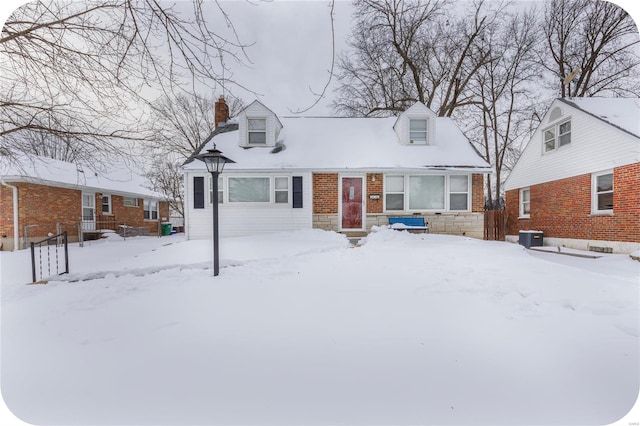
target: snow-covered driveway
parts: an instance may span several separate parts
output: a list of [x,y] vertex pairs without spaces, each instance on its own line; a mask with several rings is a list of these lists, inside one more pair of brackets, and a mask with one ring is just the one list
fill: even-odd
[[441,235],[416,235],[388,230],[372,233],[362,247],[351,248],[343,235],[314,230],[221,240],[222,274],[212,278],[210,241],[183,241],[181,237],[113,239],[71,250],[71,275],[45,285],[21,285],[29,280],[27,252],[1,253],[2,281],[1,391],[10,410],[26,421],[37,424],[443,424],[608,424],[624,416],[636,400],[639,383],[639,264],[622,255],[593,260],[530,252],[517,245]]

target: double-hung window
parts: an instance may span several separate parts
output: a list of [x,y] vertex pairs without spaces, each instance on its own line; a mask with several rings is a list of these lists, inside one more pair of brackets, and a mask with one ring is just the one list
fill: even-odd
[[409,139],[411,144],[427,144],[427,119],[409,119]]
[[143,203],[144,213],[144,219],[151,220],[157,220],[158,218],[158,202],[159,201],[155,200],[144,199]]
[[289,177],[274,177],[275,198],[275,203],[280,204],[288,204],[289,200]]
[[[223,177],[219,175],[218,180],[218,204],[222,204],[223,202],[224,191],[223,182]],[[212,204],[213,202],[213,177],[209,175],[209,203]]]
[[111,214],[112,212],[112,202],[111,195],[109,194],[102,194],[102,213],[105,214]]
[[393,211],[400,211],[404,210],[404,176],[392,176],[390,175],[385,177],[385,200],[386,210]]
[[451,175],[449,178],[449,210],[464,211],[468,210],[469,186],[469,177],[466,175]]
[[597,214],[612,214],[614,206],[613,205],[613,173],[610,171],[594,174],[592,177],[592,213]]
[[519,217],[526,218],[530,217],[530,189],[528,188],[520,189]]
[[247,118],[248,138],[248,144],[256,144],[261,145],[266,144],[266,118]]
[[571,143],[571,120],[566,120],[548,128],[543,131],[544,152],[549,152],[558,149],[559,147],[567,145]]

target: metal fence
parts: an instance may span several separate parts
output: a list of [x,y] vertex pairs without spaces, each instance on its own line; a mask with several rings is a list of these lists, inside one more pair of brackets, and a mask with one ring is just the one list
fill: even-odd
[[43,240],[30,243],[31,255],[32,282],[37,282],[53,275],[59,275],[69,273],[68,244],[68,238],[66,230],[60,234],[52,236]]

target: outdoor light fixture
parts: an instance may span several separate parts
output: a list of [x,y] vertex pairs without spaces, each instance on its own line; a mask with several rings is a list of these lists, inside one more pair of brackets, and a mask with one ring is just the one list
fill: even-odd
[[204,162],[208,172],[212,174],[213,194],[213,267],[213,275],[218,277],[219,271],[219,243],[218,220],[218,177],[222,172],[226,163],[234,163],[236,162],[224,156],[221,151],[217,150],[214,143],[214,148],[209,150],[205,153],[197,155],[196,158]]

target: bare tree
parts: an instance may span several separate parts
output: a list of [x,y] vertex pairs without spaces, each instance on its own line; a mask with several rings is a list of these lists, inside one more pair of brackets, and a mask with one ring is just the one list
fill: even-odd
[[37,156],[54,159],[70,163],[89,164],[96,155],[86,149],[86,146],[82,145],[78,146],[78,141],[74,138],[63,136],[53,135],[48,133],[35,130],[26,130],[20,133],[21,137],[16,139],[14,147],[17,151],[24,153],[31,153]]
[[180,166],[182,162],[173,161],[170,159],[158,157],[157,161],[152,165],[150,170],[145,174],[151,185],[151,189],[158,192],[163,195],[168,203],[171,210],[179,214],[179,216],[184,218],[184,185]]
[[490,174],[485,181],[486,187],[487,204],[492,207],[499,207],[502,189],[503,171],[510,168],[509,162],[517,158],[522,144],[530,132],[531,111],[536,98],[537,87],[532,86],[530,82],[540,78],[540,70],[536,63],[536,57],[534,53],[538,24],[534,10],[511,14],[506,11],[500,24],[496,23],[486,32],[483,41],[483,48],[490,60],[483,64],[473,78],[473,87],[480,102],[465,117],[468,122],[475,123],[474,138],[483,156],[494,168],[495,183]]
[[470,90],[472,77],[484,63],[489,60],[488,53],[479,48],[484,33],[497,18],[500,4],[496,2],[474,1],[471,8],[461,8],[452,0],[411,1],[401,0],[357,0],[355,4],[356,10],[354,14],[355,25],[349,45],[351,50],[339,57],[337,78],[340,82],[334,107],[339,114],[355,116],[377,116],[394,114],[403,111],[416,101],[420,101],[442,116],[451,116],[457,108],[474,104],[478,101]]
[[540,56],[540,63],[551,75],[550,87],[562,97],[579,97],[600,95],[615,96],[640,96],[640,81],[638,71],[640,60],[637,52],[638,30],[631,17],[619,6],[603,0],[552,0],[547,3],[542,27],[546,45]]
[[[214,115],[214,99],[193,94],[178,94],[170,97],[166,96],[153,103],[147,127],[153,130],[153,140],[148,144],[158,155],[170,155],[180,160],[185,160],[200,146],[215,128]],[[236,97],[228,96],[226,99],[231,117],[235,116],[244,106],[244,102]]]
[[[215,129],[214,110],[215,101],[210,98],[194,95],[179,94],[175,96],[162,98],[152,105],[153,109],[149,116],[149,122],[148,127],[153,130],[154,135],[147,145],[148,149],[144,156],[152,156],[153,161],[146,175],[151,184],[152,189],[164,195],[172,208],[182,216],[184,215],[183,203],[183,183],[180,167],[205,141]],[[238,98],[229,96],[225,99],[229,108],[230,117],[237,115],[244,106],[244,102]]]
[[181,90],[179,83],[191,78],[192,83],[213,86],[223,83],[230,87],[234,82],[225,79],[223,56],[242,62],[245,46],[240,42],[231,22],[217,2],[216,15],[224,25],[212,30],[204,9],[207,4],[196,0],[189,4],[165,5],[152,0],[88,0],[81,2],[65,2],[37,0],[22,6],[11,15],[3,27],[0,42],[0,136],[4,139],[0,152],[3,156],[15,153],[24,131],[34,131],[76,141],[75,145],[88,147],[88,151],[113,156],[123,152],[123,141],[148,141],[151,135],[137,124],[141,121],[141,106],[157,96],[158,92],[171,93]]

